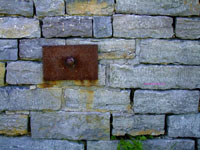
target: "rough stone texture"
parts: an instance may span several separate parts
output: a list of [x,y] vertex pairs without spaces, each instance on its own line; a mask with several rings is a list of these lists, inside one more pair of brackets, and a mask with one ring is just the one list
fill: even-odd
[[112,28],[111,17],[105,16],[95,16],[97,17],[93,17],[93,27],[94,37],[98,38],[111,37],[112,35]]
[[134,94],[134,99],[133,97],[134,103],[134,112],[137,113],[145,113],[143,114],[150,113],[160,114],[165,113],[172,113],[176,114],[187,113],[198,113],[199,97],[200,97],[199,92],[199,91],[176,90],[162,91],[141,90],[140,90],[136,90]]
[[42,28],[43,34],[46,38],[57,37],[68,37],[73,36],[88,37],[92,37],[92,19],[91,17],[77,16],[68,16],[64,17],[48,17],[44,18]]
[[0,40],[0,60],[17,60],[18,58],[18,45],[17,40]]
[[0,38],[35,38],[40,37],[41,33],[40,32],[39,20],[30,18],[16,18],[2,17],[4,18],[0,18]]
[[20,40],[19,50],[19,54],[20,58],[25,59],[33,60],[36,59],[42,59],[42,46],[46,46],[61,45],[65,45],[65,40],[63,39],[46,39],[42,38],[40,39],[26,39]]
[[19,61],[15,62],[9,62],[7,65],[7,69],[6,82],[9,84],[37,84],[42,82],[43,75],[42,74],[42,64],[40,63],[34,62],[22,61]]
[[36,89],[32,90],[27,88],[20,88],[10,87],[6,87],[4,88],[0,88],[0,111],[7,110],[59,110],[61,107],[62,90],[60,89],[53,88],[51,89]]
[[133,135],[131,136],[142,135],[159,135],[164,134],[165,130],[164,131],[165,120],[165,116],[163,115],[138,115],[122,113],[114,113],[113,116],[113,127],[112,134],[116,136],[123,136],[126,134]]
[[64,15],[65,13],[65,7],[64,0],[34,0],[35,5],[36,9],[36,15],[39,16],[53,16]]
[[114,10],[114,0],[89,0],[91,1],[85,0],[66,0],[66,8],[67,14],[72,15],[112,15]]
[[172,140],[168,139],[153,139],[155,140],[151,140],[143,141],[143,150],[195,150],[195,142],[194,140],[186,139],[176,139]]
[[31,129],[32,137],[35,138],[49,138],[60,139],[83,140],[109,140],[110,136],[110,114],[108,113],[86,112],[51,112],[47,113],[35,112],[31,114]]
[[[192,140],[179,139],[175,140],[161,139],[153,139],[155,140],[150,140],[142,141],[143,146],[143,150],[194,150],[195,148],[195,142]],[[88,141],[87,144],[87,150],[117,150],[117,148],[119,141]]]
[[130,111],[130,90],[118,90],[98,89],[95,90],[78,89],[66,89],[64,90],[64,94],[65,106],[67,111],[87,111],[91,110],[98,111],[119,111],[117,112],[124,111]]
[[144,0],[116,0],[116,12],[119,13],[129,13],[138,14],[157,15],[165,15],[180,16],[184,16],[199,15],[200,10],[199,1],[197,0],[154,0],[148,0],[150,1]]
[[40,88],[55,87],[61,88],[66,87],[68,87],[72,85],[72,86],[76,85],[74,86],[82,86],[86,87],[97,86],[103,86],[105,85],[106,77],[106,66],[104,65],[98,65],[98,80],[68,80],[52,81],[44,81],[38,85],[36,86]]
[[175,32],[177,37],[184,39],[199,39],[200,37],[200,29],[199,31],[200,25],[200,18],[177,18],[176,23],[176,27]]
[[[161,64],[180,64],[199,65],[200,63],[200,41],[196,41],[176,40],[168,40],[148,39],[144,39],[139,42],[140,56],[140,62],[142,63]],[[184,30],[183,30],[181,31],[186,31]]]
[[[11,136],[18,135],[22,135],[27,134],[28,126],[27,128],[28,124],[28,119],[27,115],[2,115],[1,113],[0,118],[0,134],[10,135]],[[0,150],[2,147],[1,145],[1,147]]]
[[167,118],[168,130],[168,136],[173,137],[194,137],[199,138],[200,136],[200,114],[190,114],[188,115],[178,115],[170,116]]
[[3,1],[5,0],[1,0],[0,3],[0,15],[16,15],[29,16],[27,17],[33,16],[33,1],[31,0],[9,0]]
[[147,65],[141,65],[137,66],[125,65],[121,65],[113,64],[115,65],[110,65],[110,69],[109,72],[110,76],[109,80],[109,84],[111,87],[130,88],[154,89],[171,89],[169,88],[178,89],[193,89],[200,88],[200,68],[197,66],[169,66]]
[[173,19],[169,17],[161,16],[147,16],[127,15],[114,15],[113,18],[113,27],[114,37],[136,38],[171,38],[173,35],[173,29],[172,27]]
[[4,63],[0,63],[0,86],[3,86],[4,84],[5,70],[5,64]]
[[98,52],[99,50],[98,58],[101,59],[131,59],[135,57],[135,51],[136,47],[135,40],[117,39],[67,39],[66,43],[67,45],[71,45],[91,44],[97,44],[98,46]]
[[82,143],[78,143],[70,141],[64,140],[49,140],[33,139],[29,137],[14,137],[16,138],[9,137],[5,137],[1,136],[0,139],[1,150],[84,150],[84,144]]

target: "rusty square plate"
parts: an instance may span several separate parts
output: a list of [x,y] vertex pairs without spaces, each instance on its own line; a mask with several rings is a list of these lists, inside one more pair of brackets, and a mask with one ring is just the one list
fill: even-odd
[[97,80],[98,78],[98,46],[96,45],[68,45],[66,46],[44,46],[43,49],[43,72],[44,80],[48,81],[63,80]]

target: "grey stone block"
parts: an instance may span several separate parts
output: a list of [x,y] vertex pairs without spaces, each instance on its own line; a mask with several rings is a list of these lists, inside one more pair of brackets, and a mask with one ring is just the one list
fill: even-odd
[[77,39],[67,39],[66,42],[67,45],[71,45],[92,44],[97,44],[98,46],[98,53],[99,51],[98,58],[101,59],[131,59],[135,57],[135,51],[136,47],[135,40],[119,39],[112,39],[114,38],[108,39],[81,39],[75,38]]
[[42,71],[42,65],[41,63],[25,61],[18,61],[16,62],[9,62],[7,66],[7,70],[6,81],[8,84],[37,84],[42,83],[43,74]]
[[91,17],[77,16],[67,16],[65,17],[47,17],[43,19],[43,24],[42,28],[43,34],[46,38],[57,37],[68,37],[72,36],[87,37],[92,37],[92,19]]
[[39,24],[39,20],[30,18],[17,18],[1,17],[0,20],[0,38],[36,38],[41,36],[41,33]]
[[64,0],[55,0],[57,1],[53,0],[34,0],[35,5],[36,9],[36,15],[39,16],[53,16],[64,15],[65,13],[65,7]]
[[133,135],[131,136],[142,135],[160,135],[164,134],[165,130],[164,131],[165,120],[165,116],[163,115],[138,115],[122,113],[113,113],[113,127],[112,134],[116,136],[123,136],[126,134]]
[[19,49],[19,54],[20,58],[25,59],[33,60],[36,59],[42,59],[42,46],[46,46],[61,45],[65,45],[65,40],[63,39],[46,39],[42,38],[40,39],[26,39],[20,40]]
[[82,143],[78,143],[70,141],[64,140],[47,140],[37,139],[33,139],[29,137],[5,137],[1,136],[0,139],[1,150],[84,150],[84,144]]
[[4,88],[0,88],[0,109],[1,111],[6,110],[58,110],[61,108],[62,90],[62,89],[55,88],[43,89],[33,89],[33,90],[26,88],[6,87]]
[[60,139],[83,140],[109,140],[110,136],[110,114],[108,113],[86,112],[53,112],[45,113],[37,112],[33,112],[31,115],[31,129],[32,137],[35,138],[47,138]]
[[173,137],[192,137],[199,138],[200,136],[200,114],[189,114],[187,115],[179,115],[169,116],[167,119],[168,132],[168,136]]
[[18,45],[17,40],[0,40],[0,60],[17,60],[18,58]]
[[177,89],[195,89],[200,87],[200,68],[197,66],[169,66],[147,65],[142,65],[136,66],[126,65],[122,65],[112,64],[114,65],[110,65],[109,74],[110,75],[109,80],[109,84],[111,87],[130,88],[154,89],[172,89],[170,88]]
[[200,99],[199,91],[176,90],[162,91],[142,90],[136,90],[134,94],[134,99],[133,97],[134,103],[134,112],[137,113],[144,114],[153,113],[157,114],[170,113],[178,114],[185,113],[198,113],[199,97]]
[[127,15],[114,15],[113,18],[113,29],[114,37],[134,38],[171,38],[173,35],[173,29],[172,27],[173,19],[169,17],[161,16],[147,16]]
[[33,1],[31,0],[8,0],[4,1],[6,0],[1,0],[0,3],[0,14],[5,15],[16,15],[29,16],[27,17],[33,16]]
[[199,31],[200,25],[200,18],[177,18],[176,22],[176,26],[175,31],[177,37],[184,39],[200,39],[200,29]]
[[[167,139],[152,139],[154,140],[150,140],[142,141],[143,149],[144,150],[194,150],[195,148],[195,144],[194,140],[184,139],[173,139],[175,140]],[[117,148],[119,141],[115,140],[116,141],[88,141],[87,144],[87,150],[117,150]]]
[[141,63],[161,64],[183,64],[196,65],[200,64],[200,41],[180,40],[167,40],[149,39],[143,39],[145,40],[141,40],[138,45],[139,45],[140,53],[140,57],[139,59]]
[[91,1],[85,0],[66,0],[66,8],[67,14],[72,15],[112,15],[114,11],[114,4],[115,4],[114,0],[89,0]]
[[111,17],[107,16],[97,16],[93,17],[93,27],[94,37],[98,38],[111,37],[112,35],[112,28]]
[[167,139],[152,139],[154,140],[149,140],[141,142],[143,143],[143,150],[195,150],[195,142],[194,140],[186,139],[173,139],[175,140]]
[[5,115],[1,114],[0,117],[0,134],[11,135],[9,136],[23,135],[28,133],[28,116],[26,115]]
[[126,111],[131,111],[130,107],[130,90],[115,90],[103,89],[99,88],[101,89],[88,89],[90,90],[82,89],[65,89],[64,91],[65,109],[68,111],[115,111],[122,112]]
[[199,15],[200,9],[198,0],[175,0],[149,0],[151,1],[143,0],[116,0],[116,12],[119,13],[129,13],[138,14],[157,15],[163,15],[180,16],[184,16]]

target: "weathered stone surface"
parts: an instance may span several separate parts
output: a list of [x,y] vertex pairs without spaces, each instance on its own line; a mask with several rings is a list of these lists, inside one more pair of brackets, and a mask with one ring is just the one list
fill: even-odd
[[200,9],[199,3],[198,0],[158,0],[149,0],[151,1],[143,0],[116,0],[116,12],[121,13],[129,13],[138,14],[157,15],[165,15],[180,16],[184,16],[199,15]]
[[168,128],[168,136],[173,137],[195,137],[199,138],[200,136],[200,114],[190,114],[188,115],[178,115],[170,116],[167,118]]
[[47,140],[37,139],[33,139],[29,137],[14,137],[16,138],[10,137],[5,137],[1,136],[0,138],[0,142],[1,148],[3,150],[84,150],[84,144],[82,143],[78,143],[70,141],[64,140]]
[[43,19],[43,25],[42,27],[43,35],[48,38],[53,37],[68,37],[73,36],[88,37],[92,37],[92,19],[91,17],[77,16],[67,16],[65,17],[47,17]]
[[18,58],[18,45],[17,40],[0,40],[0,60],[17,60]]
[[197,142],[198,145],[197,146],[198,150],[200,150],[200,139],[198,139]]
[[32,137],[35,138],[48,138],[61,139],[66,138],[64,139],[79,140],[108,140],[110,137],[110,114],[108,113],[86,112],[53,112],[45,113],[37,112],[33,112],[31,115],[31,129]]
[[177,18],[176,23],[176,27],[175,32],[177,37],[184,39],[199,39],[200,37],[200,29],[199,31],[200,25],[200,18]]
[[97,86],[104,86],[106,81],[106,66],[104,65],[98,65],[98,80],[67,80],[51,81],[44,81],[38,85],[36,86],[40,88],[55,87],[61,88],[65,87],[68,87],[72,85],[73,86],[82,86],[86,87]]
[[77,39],[67,39],[66,42],[67,45],[74,45],[80,44],[78,45],[85,44],[97,44],[98,46],[98,52],[99,50],[98,58],[101,59],[131,59],[135,57],[135,51],[136,47],[135,40],[116,39],[79,39],[75,38]]
[[4,18],[0,18],[0,38],[33,38],[40,37],[41,33],[40,32],[39,20],[30,18],[16,18],[2,17]]
[[31,0],[5,0],[7,1],[2,0],[1,2],[0,0],[0,15],[15,15],[30,16],[28,17],[33,16],[33,1]]
[[0,86],[3,86],[4,84],[5,70],[5,64],[4,63],[0,63]]
[[161,16],[147,16],[127,15],[114,15],[113,18],[113,29],[114,37],[136,38],[171,38],[173,35],[173,29],[172,27],[173,19],[169,17]]
[[65,13],[65,7],[64,0],[55,0],[57,1],[53,0],[34,0],[35,5],[36,9],[36,15],[39,16],[53,16],[64,15]]
[[110,65],[109,75],[110,74],[109,80],[109,84],[111,87],[130,88],[154,89],[172,89],[170,88],[179,89],[195,89],[200,87],[200,68],[197,66],[169,66],[147,65],[141,65],[137,66],[125,65],[121,65],[113,64],[115,65]]
[[19,51],[20,58],[25,59],[32,59],[30,60],[38,59],[42,59],[42,46],[46,46],[61,45],[65,45],[65,40],[63,39],[46,39],[42,38],[40,39],[26,39],[20,40]]
[[66,8],[67,14],[72,15],[112,15],[114,10],[114,0],[89,0],[91,1],[85,0],[66,0]]
[[31,90],[27,88],[26,88],[6,87],[4,88],[0,88],[0,109],[1,111],[6,110],[58,110],[61,108],[62,90],[60,89],[55,88],[47,89],[37,89]]
[[138,115],[122,113],[114,113],[113,116],[113,127],[112,134],[116,136],[123,136],[126,134],[133,135],[131,136],[142,135],[159,135],[164,134],[165,130],[164,131],[165,120],[165,116],[163,115]]
[[156,139],[152,140],[149,140],[141,142],[143,143],[143,150],[195,150],[195,142],[194,140],[186,139],[176,139],[172,140],[166,139]]
[[139,42],[140,56],[140,62],[142,63],[161,64],[183,64],[196,65],[200,64],[200,41],[196,41],[178,40],[168,40],[148,39],[144,39]]
[[199,97],[200,99],[199,91],[176,90],[162,91],[142,90],[136,90],[134,94],[134,99],[133,97],[134,103],[134,112],[137,113],[145,113],[143,114],[150,113],[160,114],[165,113],[172,113],[176,114],[187,113],[198,113]]
[[68,111],[92,111],[90,110],[97,111],[124,111],[131,111],[130,106],[130,90],[118,90],[98,89],[90,90],[82,89],[65,89],[64,91],[65,109]]
[[27,134],[28,126],[27,128],[28,123],[28,119],[27,115],[0,115],[0,134],[10,135],[14,136],[12,135],[22,135]]
[[[143,150],[194,150],[195,148],[195,144],[194,140],[177,139],[177,140],[159,139],[153,139],[155,140],[150,140],[142,141],[143,146]],[[117,148],[119,141],[88,141],[87,144],[87,150],[117,150]]]
[[107,16],[96,16],[94,17],[93,18],[93,27],[94,37],[99,38],[107,37],[111,37],[112,35],[112,28],[111,17]]
[[42,64],[40,63],[34,62],[22,61],[19,61],[15,62],[9,62],[7,65],[7,69],[6,82],[10,84],[37,84],[42,82],[43,75],[42,74]]

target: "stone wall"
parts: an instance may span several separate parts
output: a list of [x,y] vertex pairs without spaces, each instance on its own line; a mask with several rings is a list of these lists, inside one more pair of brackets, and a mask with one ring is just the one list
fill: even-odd
[[[200,0],[64,0],[0,0],[0,7],[0,135],[0,150],[88,150],[117,150],[118,140],[111,140],[112,136],[124,138],[128,135],[151,135],[155,138],[143,142],[143,150],[200,150],[200,115],[199,111],[200,87]],[[59,81],[49,82],[43,81],[42,46],[47,45],[70,45],[73,44],[98,44],[98,52],[99,66],[98,81]]]

